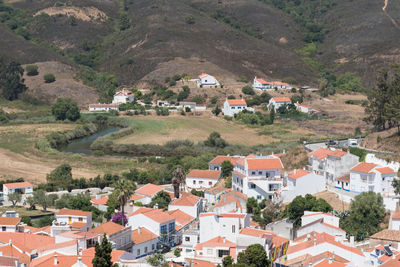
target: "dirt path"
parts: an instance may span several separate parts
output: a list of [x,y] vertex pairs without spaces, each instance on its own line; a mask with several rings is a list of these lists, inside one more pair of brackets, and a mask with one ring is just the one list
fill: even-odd
[[[22,177],[31,182],[37,184],[45,181],[46,175],[63,162],[46,162],[31,158],[26,157],[20,154],[14,153],[4,149],[0,149],[0,178],[17,178]],[[82,177],[89,178],[94,177],[100,173],[92,171],[83,169],[79,169],[73,168],[73,174],[74,178]]]
[[398,23],[388,14],[386,10],[389,3],[389,0],[384,0],[384,6],[382,8],[383,11],[386,16],[390,19],[392,23],[396,28],[400,30],[400,27]]

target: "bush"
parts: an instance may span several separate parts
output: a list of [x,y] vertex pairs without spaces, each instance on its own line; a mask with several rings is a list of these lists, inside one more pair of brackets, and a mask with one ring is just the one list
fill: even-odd
[[55,81],[56,79],[56,78],[54,74],[46,74],[43,76],[45,83],[51,83]]
[[252,87],[247,85],[248,86],[244,86],[242,89],[242,92],[247,95],[254,95],[255,93]]
[[79,119],[80,117],[80,112],[79,107],[78,107],[76,102],[69,98],[58,98],[55,104],[52,105],[52,114],[55,116],[56,120],[65,120],[67,119],[71,121],[75,121]]
[[36,65],[30,65],[26,66],[26,71],[28,76],[34,76],[38,75],[38,66]]
[[194,19],[193,15],[189,15],[185,18],[185,22],[188,24],[194,24],[195,23],[195,19]]
[[175,86],[176,85],[176,81],[175,80],[171,80],[170,82],[169,80],[169,86]]
[[197,104],[203,104],[205,101],[204,97],[200,96],[196,96],[192,98],[192,101],[196,103]]

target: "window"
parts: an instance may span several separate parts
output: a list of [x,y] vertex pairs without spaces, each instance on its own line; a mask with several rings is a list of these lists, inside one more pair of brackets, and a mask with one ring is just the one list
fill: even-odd
[[346,186],[348,186],[348,183],[346,181]]
[[235,109],[235,107],[231,107],[231,109]]
[[139,257],[140,253],[140,249],[137,249],[137,254]]
[[212,249],[207,249],[207,254],[212,255]]
[[257,173],[254,171],[252,171],[252,175],[255,175]]
[[155,244],[152,244],[152,250],[155,250]]
[[203,181],[199,181],[199,184],[203,184]]
[[268,172],[266,172],[266,178],[269,178],[270,177],[270,173]]
[[209,185],[212,185],[212,182],[209,182]]
[[144,253],[147,253],[148,251],[148,247],[145,247],[144,249]]
[[169,232],[172,232],[173,231],[175,227],[175,223],[170,223],[169,226]]
[[193,184],[196,184],[196,180],[193,180]]
[[262,175],[262,171],[258,171],[258,174],[261,175]]
[[256,185],[252,183],[251,182],[250,188],[255,189],[256,187]]
[[78,220],[80,222],[84,221],[83,220],[83,218],[79,217]]
[[382,177],[382,181],[385,181],[385,177]]
[[3,233],[4,232],[6,231],[6,227],[4,225],[2,228]]
[[232,233],[235,233],[235,225],[232,225]]
[[161,232],[162,234],[166,234],[167,232],[167,225],[162,225],[161,228]]
[[190,242],[190,237],[185,237],[185,241],[188,242]]
[[261,199],[261,195],[257,195],[257,200],[260,200]]

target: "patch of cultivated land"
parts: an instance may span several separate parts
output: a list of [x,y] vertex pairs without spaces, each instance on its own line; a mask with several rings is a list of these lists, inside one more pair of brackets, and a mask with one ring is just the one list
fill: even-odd
[[131,135],[122,138],[115,141],[116,143],[125,144],[163,144],[170,140],[179,139],[188,139],[194,142],[203,141],[208,137],[211,132],[216,131],[229,143],[250,146],[281,141],[298,141],[300,137],[314,135],[311,131],[300,128],[293,125],[276,123],[277,124],[254,128],[250,128],[245,125],[223,119],[223,118],[209,115],[199,116],[178,116],[159,117],[157,116],[139,116],[132,119],[132,125],[136,126],[137,130]]
[[351,204],[341,201],[338,196],[334,193],[326,190],[327,191],[324,191],[313,195],[318,199],[320,199],[321,198],[325,200],[331,205],[334,210],[344,211],[345,210],[349,210]]

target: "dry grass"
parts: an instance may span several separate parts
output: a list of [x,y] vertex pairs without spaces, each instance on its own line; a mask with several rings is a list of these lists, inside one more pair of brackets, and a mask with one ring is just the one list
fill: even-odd
[[[202,141],[206,139],[212,131],[216,131],[220,133],[223,138],[230,143],[250,146],[274,142],[282,140],[281,136],[274,134],[267,134],[260,135],[262,128],[251,128],[234,122],[226,121],[224,118],[207,115],[201,116],[178,116],[161,117],[153,116],[145,116],[135,117],[134,122],[138,129],[131,135],[116,140],[116,143],[125,144],[163,144],[168,141],[176,139],[188,139],[194,142]],[[286,137],[284,141],[298,141],[300,136],[306,135],[310,133],[309,131],[295,127],[288,130],[283,129]],[[269,130],[273,129],[279,132],[284,125],[275,124],[266,126]]]
[[350,204],[342,201],[339,198],[335,193],[326,190],[324,191],[313,195],[318,199],[321,198],[325,200],[332,206],[334,210],[341,210],[339,211],[347,210],[350,208]]
[[106,21],[108,17],[105,13],[94,7],[77,7],[69,6],[67,7],[62,6],[58,7],[51,7],[37,11],[34,16],[37,16],[43,13],[44,13],[50,16],[61,15],[65,15],[70,17],[72,16],[80,20],[87,21],[99,21],[104,22]]
[[303,146],[299,146],[292,149],[285,154],[281,157],[282,162],[285,167],[285,170],[290,171],[294,169],[300,169],[306,166],[308,162],[307,152],[304,148]]

